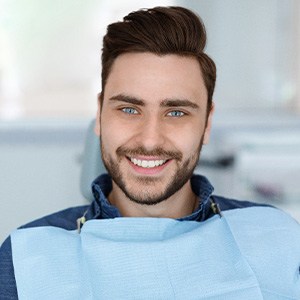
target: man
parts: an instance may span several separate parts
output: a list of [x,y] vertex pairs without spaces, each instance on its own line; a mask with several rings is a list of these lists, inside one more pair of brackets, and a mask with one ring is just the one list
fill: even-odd
[[68,209],[33,222],[12,233],[2,246],[0,254],[0,299],[50,299],[300,299],[300,229],[298,223],[277,209],[252,203],[233,200],[212,195],[213,188],[205,177],[193,174],[203,144],[208,144],[214,106],[212,99],[216,76],[215,63],[203,52],[206,42],[205,28],[200,19],[189,10],[178,7],[159,7],[130,13],[123,21],[109,25],[104,39],[102,58],[102,91],[99,95],[96,131],[101,139],[102,158],[109,174],[100,175],[93,183],[94,201],[91,205]]

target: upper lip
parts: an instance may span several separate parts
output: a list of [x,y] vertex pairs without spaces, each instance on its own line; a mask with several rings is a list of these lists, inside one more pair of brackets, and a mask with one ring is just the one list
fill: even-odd
[[158,157],[144,156],[131,156],[127,158],[131,159],[144,160],[149,161],[153,161],[168,160],[169,158],[162,157]]

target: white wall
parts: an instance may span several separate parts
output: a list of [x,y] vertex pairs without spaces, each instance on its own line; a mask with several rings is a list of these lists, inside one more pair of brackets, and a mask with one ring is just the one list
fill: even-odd
[[207,29],[208,37],[207,51],[215,60],[218,71],[215,99],[218,108],[234,109],[238,108],[252,108],[259,109],[279,107],[288,109],[292,107],[298,109],[299,100],[299,87],[295,73],[297,69],[297,59],[299,51],[299,35],[297,31],[299,24],[300,7],[297,0],[251,0],[247,1],[233,0],[178,0],[177,3],[194,9],[203,19]]

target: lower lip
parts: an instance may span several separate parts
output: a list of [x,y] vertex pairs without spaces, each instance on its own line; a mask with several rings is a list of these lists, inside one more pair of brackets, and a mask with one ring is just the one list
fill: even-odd
[[128,159],[127,159],[132,168],[138,173],[140,174],[147,175],[156,175],[160,173],[162,171],[170,164],[172,160],[168,160],[165,164],[155,167],[151,168],[145,168],[138,166],[134,164]]

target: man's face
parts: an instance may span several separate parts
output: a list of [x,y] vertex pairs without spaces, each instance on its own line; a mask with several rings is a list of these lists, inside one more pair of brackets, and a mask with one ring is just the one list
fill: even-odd
[[102,106],[99,110],[100,118],[98,126],[98,132],[101,138],[102,159],[113,180],[113,188],[121,191],[132,201],[143,204],[153,205],[169,198],[188,183],[198,161],[202,144],[208,142],[211,119],[211,113],[206,127],[207,92],[204,84],[199,64],[195,58],[172,55],[159,56],[149,53],[130,53],[119,56],[114,63],[105,87],[104,98]]

